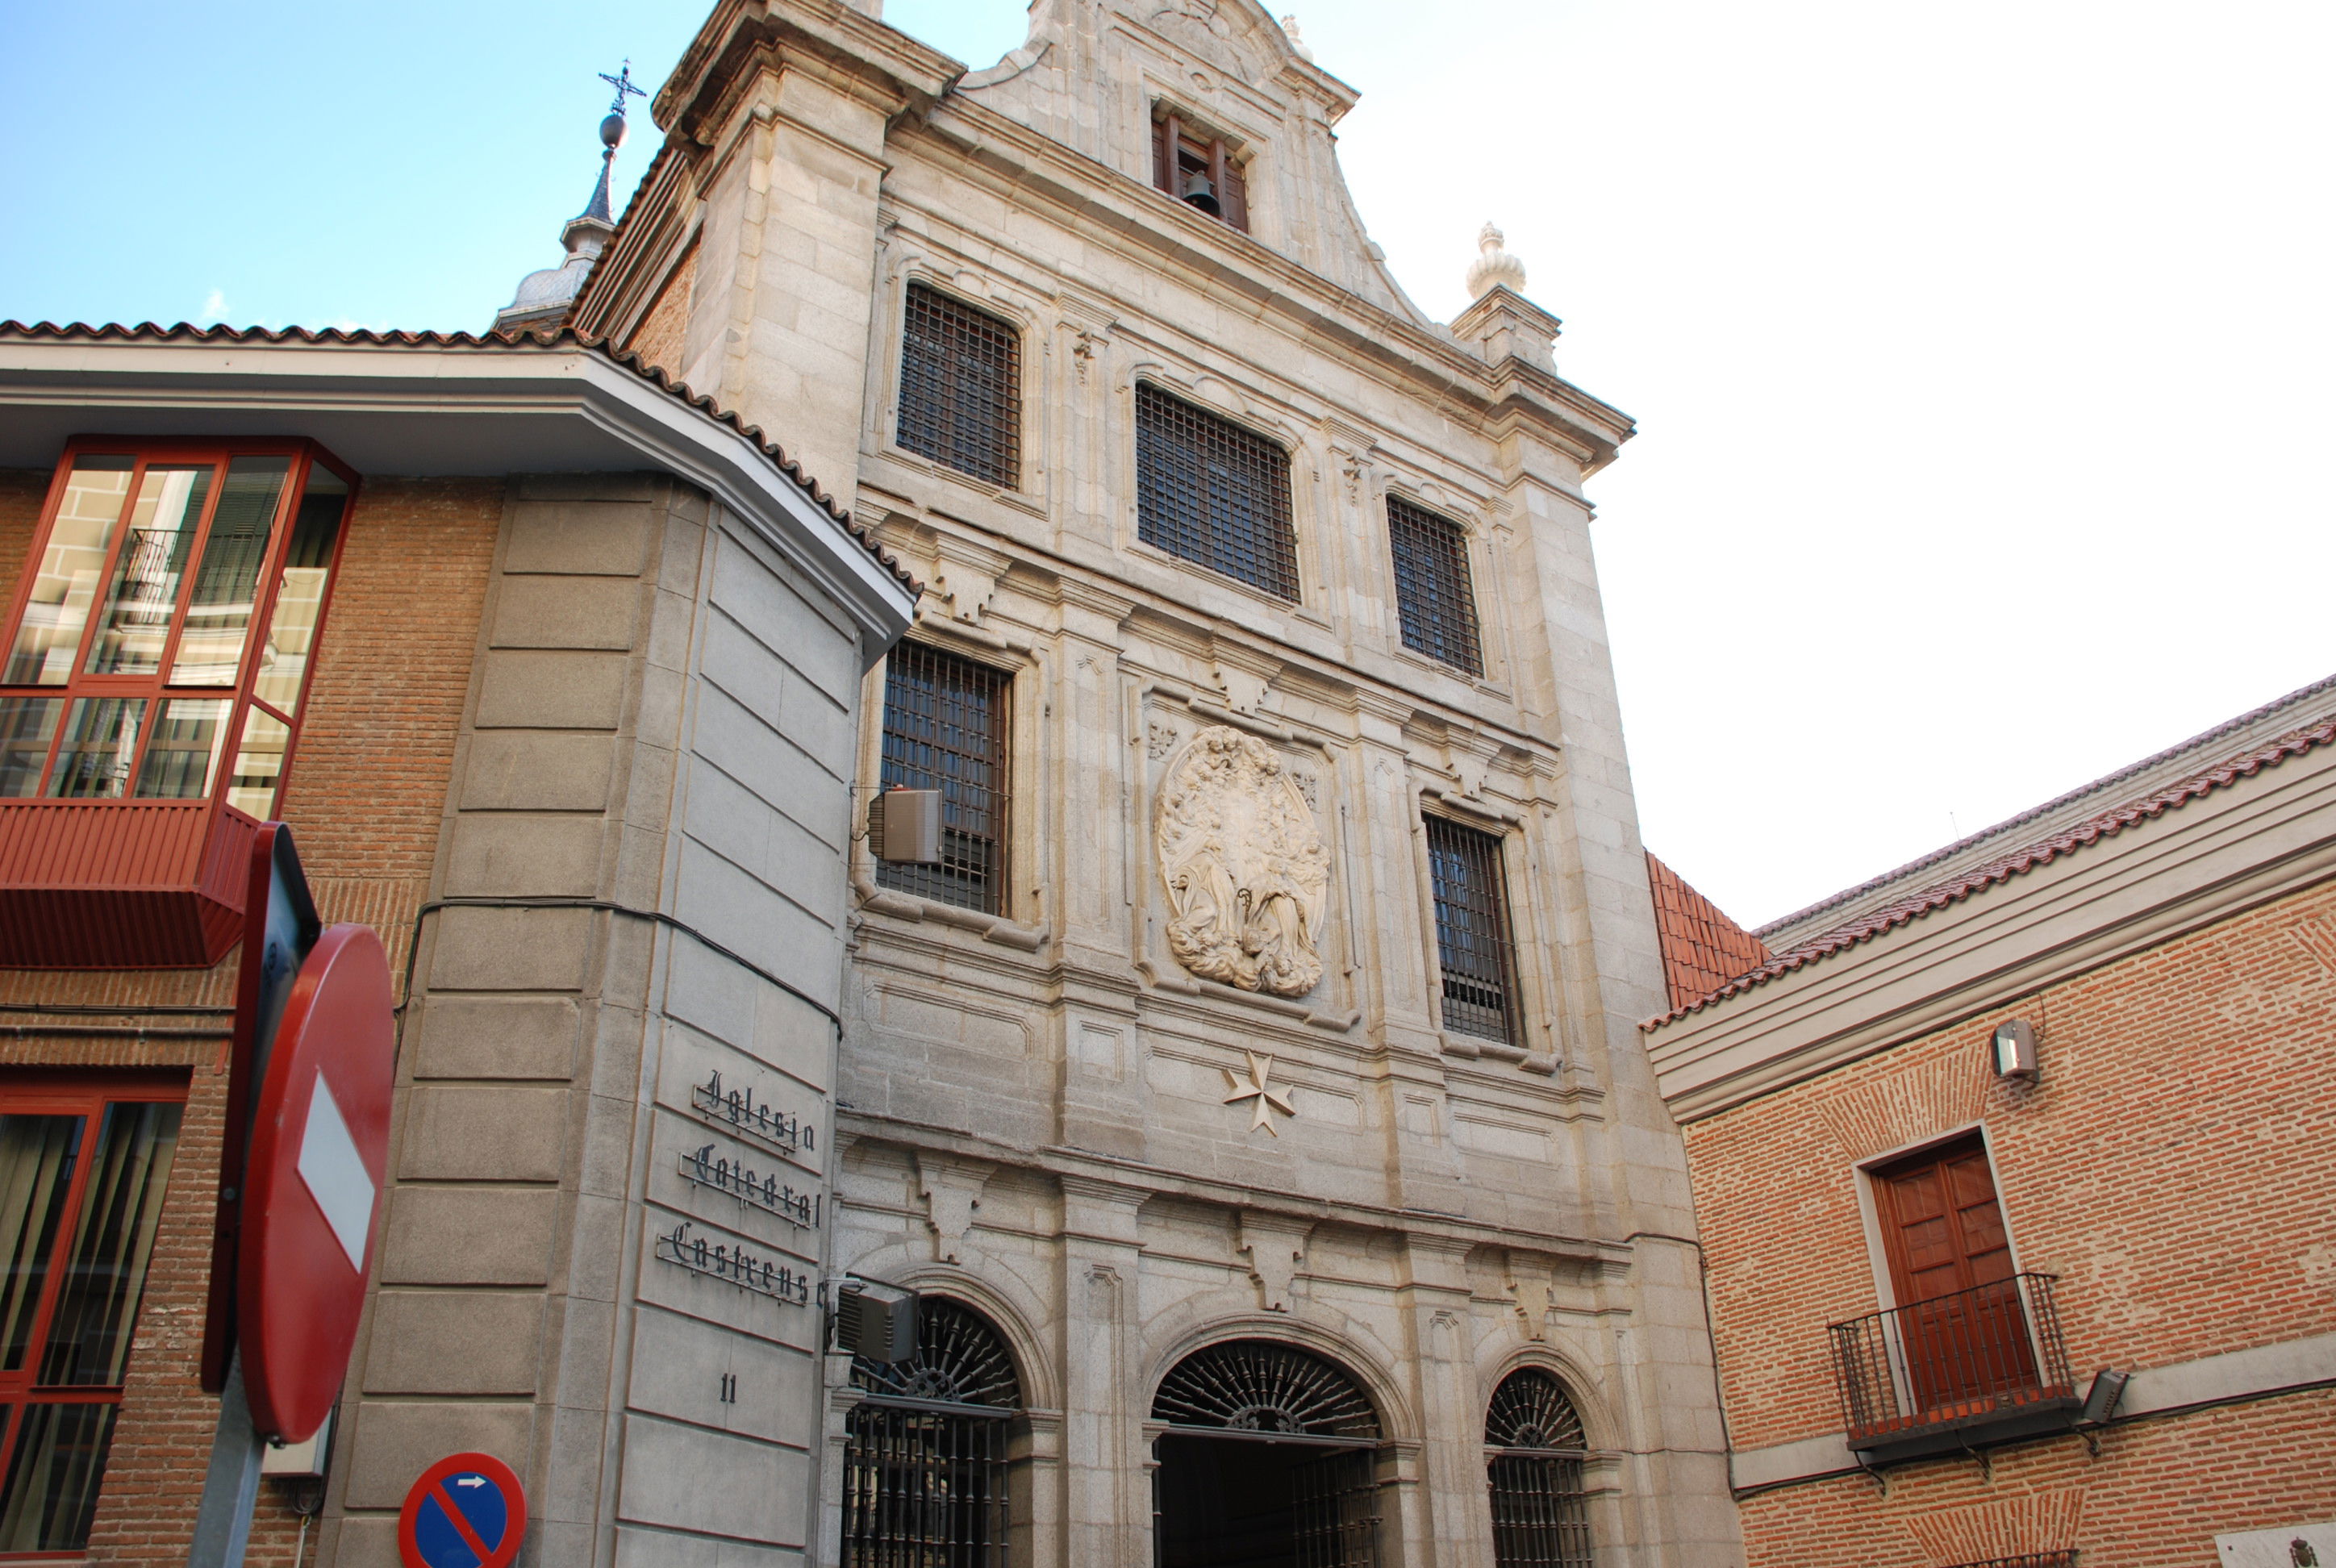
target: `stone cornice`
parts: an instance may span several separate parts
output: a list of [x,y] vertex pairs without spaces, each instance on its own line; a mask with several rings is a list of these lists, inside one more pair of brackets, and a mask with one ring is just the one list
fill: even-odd
[[914,1149],[931,1148],[1056,1177],[1083,1178],[1117,1187],[1140,1186],[1147,1194],[1174,1197],[1280,1218],[1293,1223],[1331,1222],[1368,1231],[1404,1233],[1417,1244],[1515,1247],[1567,1259],[1626,1263],[1636,1246],[1634,1239],[1562,1237],[1470,1221],[1462,1216],[1260,1190],[1084,1150],[1056,1146],[1028,1149],[871,1112],[838,1105],[837,1133]]
[[1671,1021],[1647,1036],[1648,1053],[1665,1099],[1682,1123],[1706,1118],[2336,876],[2336,748],[2321,747],[2260,772],[1758,988]]

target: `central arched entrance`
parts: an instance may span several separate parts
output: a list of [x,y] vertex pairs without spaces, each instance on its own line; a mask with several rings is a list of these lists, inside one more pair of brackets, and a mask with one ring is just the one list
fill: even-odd
[[1325,1359],[1280,1342],[1244,1339],[1206,1347],[1180,1361],[1161,1382],[1151,1417],[1168,1426],[1156,1443],[1155,1534],[1158,1568],[1376,1568],[1378,1514],[1374,1459],[1383,1434],[1377,1410],[1350,1375]]

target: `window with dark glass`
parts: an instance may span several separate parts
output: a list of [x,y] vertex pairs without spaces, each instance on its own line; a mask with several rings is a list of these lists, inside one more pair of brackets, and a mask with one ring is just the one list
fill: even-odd
[[920,284],[910,284],[907,292],[897,441],[901,447],[1001,487],[1017,488],[1020,475],[1018,336],[1012,326]]
[[1514,954],[1502,863],[1502,841],[1496,836],[1434,816],[1424,819],[1430,860],[1440,969],[1443,1019],[1447,1030],[1514,1044],[1518,1033]]
[[877,862],[877,881],[885,887],[988,913],[1004,913],[1007,792],[1006,728],[1009,677],[1004,673],[920,643],[901,643],[887,657],[880,786],[940,790],[943,800],[942,862],[936,865]]
[[1475,677],[1483,672],[1465,530],[1458,523],[1425,510],[1398,496],[1389,494],[1387,508],[1401,637],[1404,646]]
[[1232,147],[1223,139],[1193,126],[1176,112],[1165,112],[1153,121],[1154,183],[1158,189],[1245,232],[1250,226],[1244,172]]
[[17,600],[0,678],[0,798],[219,800],[257,819],[270,816],[293,739],[353,480],[304,444],[267,450],[82,448],[67,452],[56,479],[40,545]]
[[85,1547],[110,1449],[180,1131],[183,1087],[112,1088],[62,1079],[0,1090],[0,1245],[7,1258],[0,1281],[0,1554],[77,1552]]
[[1299,599],[1288,453],[1272,440],[1141,382],[1136,388],[1139,539],[1149,544],[1294,603]]

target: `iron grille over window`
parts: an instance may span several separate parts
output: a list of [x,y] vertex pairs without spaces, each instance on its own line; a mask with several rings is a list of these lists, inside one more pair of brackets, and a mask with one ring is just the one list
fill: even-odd
[[1139,537],[1145,542],[1291,602],[1299,599],[1288,454],[1273,441],[1143,383],[1136,394]]
[[1510,1375],[1496,1390],[1487,1416],[1486,1445],[1498,1450],[1488,1465],[1497,1568],[1591,1568],[1594,1562],[1582,1477],[1585,1443],[1578,1414],[1557,1378],[1542,1370],[1528,1368]]
[[938,788],[943,793],[942,862],[937,865],[877,863],[879,884],[962,908],[1002,914],[1005,872],[1007,789],[1006,729],[1008,678],[1006,674],[920,644],[902,643],[888,657],[880,782],[882,787]]
[[1402,641],[1406,647],[1474,676],[1483,671],[1465,530],[1458,524],[1391,494],[1387,499],[1387,516]]
[[1953,1565],[1952,1568],[2078,1568],[2078,1553],[2076,1548],[2010,1556]]
[[897,441],[901,447],[1001,487],[1017,488],[1020,478],[1018,336],[1012,326],[920,284],[908,287]]
[[1006,1454],[1010,1417],[1020,1405],[1018,1379],[997,1329],[969,1310],[940,1298],[928,1297],[920,1303],[918,1354],[906,1363],[889,1367],[855,1357],[852,1381],[869,1395],[849,1413],[843,1466],[842,1561],[846,1568],[1003,1568],[1010,1523]]
[[1205,1348],[1181,1360],[1163,1379],[1153,1402],[1153,1418],[1181,1427],[1375,1440],[1381,1435],[1378,1421],[1370,1402],[1346,1372],[1319,1357],[1290,1346],[1265,1340],[1238,1340]]
[[1445,1028],[1480,1037],[1513,1042],[1516,1032],[1515,957],[1507,911],[1500,839],[1432,815],[1425,821],[1430,860]]

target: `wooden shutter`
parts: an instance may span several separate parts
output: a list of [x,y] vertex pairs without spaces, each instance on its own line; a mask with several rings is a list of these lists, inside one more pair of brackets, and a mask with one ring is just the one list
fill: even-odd
[[1874,1173],[1900,1318],[1901,1339],[1917,1407],[1929,1414],[1981,1407],[2035,1387],[2036,1372],[2025,1309],[2016,1282],[2006,1232],[1984,1144],[1974,1135]]

